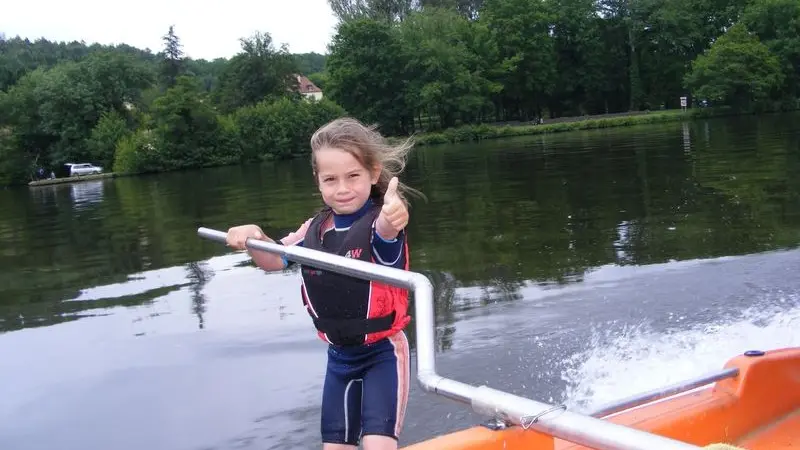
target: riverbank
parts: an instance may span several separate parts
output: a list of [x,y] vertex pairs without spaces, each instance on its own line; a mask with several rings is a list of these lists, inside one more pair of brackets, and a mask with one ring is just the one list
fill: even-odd
[[[436,132],[425,132],[414,135],[416,146],[422,146],[466,142],[475,142],[483,140],[595,129],[631,126],[737,115],[778,113],[782,111],[742,112],[724,108],[696,108],[685,111],[673,110],[652,112],[646,111],[615,113],[606,115],[561,117],[554,119],[547,119],[544,124],[536,124],[519,122],[467,125]],[[60,178],[52,180],[39,180],[27,183],[30,186],[36,186],[78,182],[114,177],[139,175],[134,172],[127,173],[118,171],[113,173],[72,178]],[[289,152],[281,157],[308,157],[306,152],[294,153]],[[261,161],[271,161],[280,158],[268,153]],[[400,142],[408,137],[391,136],[389,142]],[[180,169],[149,171],[145,173],[162,173]],[[229,163],[204,165],[204,167],[229,165]]]
[[705,109],[691,109],[686,111],[676,110],[649,112],[645,111],[593,116],[566,117],[548,120],[542,124],[524,123],[494,124],[466,125],[437,132],[420,133],[415,136],[415,145],[420,146],[427,146],[441,144],[476,141],[512,137],[585,130],[630,126],[706,118],[733,114],[730,110],[722,109],[703,108]]
[[106,173],[90,175],[56,178],[51,179],[35,180],[28,183],[28,186],[39,186],[79,182],[110,178],[113,178],[119,175],[113,173]]

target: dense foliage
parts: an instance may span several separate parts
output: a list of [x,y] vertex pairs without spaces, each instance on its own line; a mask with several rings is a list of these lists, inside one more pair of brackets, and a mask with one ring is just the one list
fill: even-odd
[[796,0],[328,0],[342,23],[331,45],[325,73],[326,92],[352,114],[380,122],[386,130],[396,134],[490,122],[529,121],[545,118],[680,108],[680,97],[687,96],[691,105],[729,106],[740,110],[796,108],[800,76],[800,3]]
[[297,75],[304,70],[323,70],[325,56],[316,54],[291,55],[285,47],[275,48],[269,34],[258,33],[241,41],[241,52],[229,60],[191,60],[183,54],[179,38],[171,26],[165,37],[163,52],[156,54],[126,46],[85,45],[81,43],[59,43],[16,38],[0,41],[0,184],[23,182],[35,177],[38,168],[45,168],[45,174],[66,175],[65,163],[89,162],[118,173],[142,173],[258,161],[307,153],[307,139],[315,128],[346,112],[328,99],[318,101],[303,98],[297,91]]
[[[247,162],[306,154],[308,138],[317,126],[345,113],[379,125],[385,134],[396,135],[458,128],[493,135],[487,124],[544,121],[559,117],[678,108],[680,96],[688,96],[691,104],[726,106],[736,110],[794,109],[800,94],[800,1],[786,0],[328,0],[340,22],[327,54],[291,54],[286,46],[275,47],[268,32],[241,39],[241,51],[229,59],[195,60],[184,56],[177,32],[171,27],[163,37],[164,48],[157,53],[128,46],[54,42],[0,36],[0,185],[28,181],[39,167],[62,174],[66,162],[91,162],[119,172],[138,173]],[[324,101],[315,101],[299,95],[296,74],[304,74],[324,90]]]

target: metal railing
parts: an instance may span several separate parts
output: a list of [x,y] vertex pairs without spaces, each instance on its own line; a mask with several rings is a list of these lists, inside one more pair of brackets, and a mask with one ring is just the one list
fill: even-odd
[[589,414],[594,417],[605,417],[624,410],[642,405],[665,398],[725,379],[736,377],[739,373],[739,369],[735,367],[713,372],[708,374],[650,391],[638,394],[600,407]]
[[[562,408],[517,396],[485,386],[474,386],[438,375],[435,366],[435,334],[433,288],[430,281],[424,275],[296,246],[289,246],[249,239],[246,244],[249,249],[263,251],[279,255],[298,263],[366,280],[378,281],[414,291],[415,305],[417,380],[424,390],[464,403],[470,404],[476,412],[503,419],[515,425],[545,433],[554,437],[598,450],[687,450],[700,448],[689,444],[566,410]],[[200,227],[198,231],[199,236],[222,243],[226,243],[226,232]]]

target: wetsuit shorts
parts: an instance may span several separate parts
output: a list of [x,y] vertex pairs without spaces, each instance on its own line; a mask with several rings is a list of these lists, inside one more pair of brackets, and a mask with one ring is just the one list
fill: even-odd
[[329,345],[327,367],[323,391],[321,421],[321,431],[323,443],[358,445],[364,435],[382,435],[397,439],[401,431],[407,402],[409,385],[409,348],[406,334],[402,331],[369,345],[349,346],[339,346]]

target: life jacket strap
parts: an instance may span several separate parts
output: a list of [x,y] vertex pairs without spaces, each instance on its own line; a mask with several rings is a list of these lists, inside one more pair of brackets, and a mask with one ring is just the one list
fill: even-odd
[[355,338],[371,333],[376,333],[389,330],[391,329],[395,318],[395,312],[393,311],[385,316],[375,318],[345,319],[321,318],[313,318],[314,325],[320,331],[326,334],[332,343],[351,341]]

